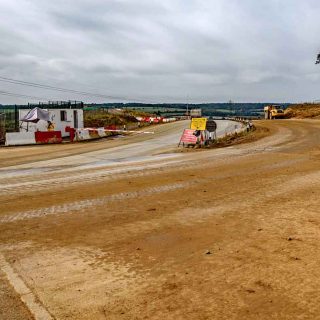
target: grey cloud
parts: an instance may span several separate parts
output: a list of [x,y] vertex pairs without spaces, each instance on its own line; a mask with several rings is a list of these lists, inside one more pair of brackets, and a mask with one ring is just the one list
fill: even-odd
[[[119,96],[154,101],[185,101],[187,96],[193,102],[234,100],[261,101],[297,101],[317,99],[320,69],[313,62],[320,45],[318,38],[320,5],[316,0],[259,0],[228,1],[220,0],[207,1],[199,0],[164,0],[160,1],[138,0],[72,0],[66,1],[20,0],[0,1],[0,75],[18,79]],[[52,98],[89,100],[80,96],[68,96],[55,92],[43,91],[1,83],[1,88],[14,92]],[[0,103],[15,102],[14,98],[0,97]]]

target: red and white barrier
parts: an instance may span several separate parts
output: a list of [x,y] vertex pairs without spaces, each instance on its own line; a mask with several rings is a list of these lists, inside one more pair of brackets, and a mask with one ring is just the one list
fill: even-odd
[[112,132],[116,130],[111,130],[103,128],[84,128],[80,129],[76,129],[75,134],[75,140],[78,141],[82,141],[96,139],[105,137],[111,135],[111,131]]
[[163,121],[165,123],[174,122],[178,120],[175,118],[164,118]]
[[184,131],[181,137],[179,144],[180,146],[180,143],[186,144],[190,144],[195,145],[197,143],[198,139],[194,134],[195,132],[195,130],[191,129],[184,129]]
[[88,130],[80,129],[76,129],[75,134],[75,140],[78,141],[91,140],[90,135]]
[[61,143],[62,141],[61,131],[38,131],[34,132],[18,132],[6,133],[6,141],[5,145],[8,146],[26,145],[39,144],[44,144]]
[[[15,132],[6,134],[6,146],[23,145],[37,144],[62,143],[62,131],[36,131],[34,132]],[[82,141],[96,139],[106,137],[112,135],[112,133],[125,133],[148,134],[152,134],[155,132],[146,131],[124,130],[119,129],[115,126],[111,126],[103,128],[88,128],[76,129],[68,127],[65,128],[65,132],[70,134],[70,141]],[[141,116],[136,119],[142,122],[146,122],[152,124],[173,122],[178,120],[175,118],[149,117],[142,118]]]
[[146,131],[123,130],[117,129],[96,128],[95,128],[84,128],[80,129],[76,129],[75,134],[75,140],[78,141],[82,141],[96,139],[106,137],[112,135],[112,133],[126,133],[147,134],[154,134],[154,132]]
[[136,117],[136,119],[140,122],[148,123],[153,124],[165,123],[177,121],[177,118],[172,118],[154,117]]
[[62,141],[62,135],[61,131],[37,131],[33,133],[35,134],[36,145],[37,144],[42,144],[61,143]]

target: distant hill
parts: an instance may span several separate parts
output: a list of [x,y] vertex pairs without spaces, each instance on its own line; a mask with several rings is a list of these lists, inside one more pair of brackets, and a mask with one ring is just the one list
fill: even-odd
[[241,116],[250,116],[255,117],[263,115],[263,106],[270,104],[279,104],[286,108],[291,104],[285,103],[265,102],[267,103],[214,103],[192,104],[179,104],[175,103],[153,104],[129,103],[114,103],[92,104],[86,104],[87,108],[126,108],[136,110],[140,110],[157,114],[162,115],[180,115],[185,114],[187,109],[201,108],[203,115],[208,116],[230,116],[234,115]]
[[[193,104],[171,103],[148,104],[138,103],[89,103],[85,104],[84,110],[92,110],[101,109],[120,108],[129,109],[164,116],[172,116],[185,115],[188,107],[188,109],[201,108],[204,116],[221,116],[219,117],[231,116],[258,117],[263,116],[263,109],[265,105],[272,104],[279,104],[286,108],[291,105],[288,103],[265,102],[267,103],[209,103]],[[14,109],[16,105],[0,105],[0,109]],[[28,105],[19,105],[18,108],[26,108]]]

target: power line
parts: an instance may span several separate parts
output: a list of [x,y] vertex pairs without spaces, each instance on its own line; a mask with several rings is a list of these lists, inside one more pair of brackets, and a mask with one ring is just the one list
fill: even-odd
[[4,91],[0,91],[0,95],[10,96],[15,97],[24,98],[28,98],[37,100],[41,100],[45,101],[49,99],[45,99],[41,97],[27,95],[14,93],[12,92]]
[[[136,100],[122,97],[106,95],[104,94],[94,93],[83,91],[70,89],[59,87],[48,85],[37,83],[19,80],[0,76],[0,81],[13,84],[32,87],[43,89],[52,90],[61,92],[72,93],[87,96],[99,98],[118,100],[123,100],[132,102]],[[143,100],[139,99],[140,101],[138,102],[143,102]]]

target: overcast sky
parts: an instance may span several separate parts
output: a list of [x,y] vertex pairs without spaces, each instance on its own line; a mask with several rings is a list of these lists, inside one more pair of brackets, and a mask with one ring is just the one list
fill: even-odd
[[[159,102],[225,102],[231,99],[236,102],[291,101],[308,101],[320,99],[320,65],[314,65],[316,55],[320,49],[320,4],[318,0],[141,0],[0,0],[0,76],[74,89],[100,93],[134,101]],[[107,100],[32,88],[0,82],[0,91],[12,92],[40,97],[44,99],[74,99],[99,102]],[[0,95],[0,103],[24,103],[32,100],[28,98],[16,98]]]

